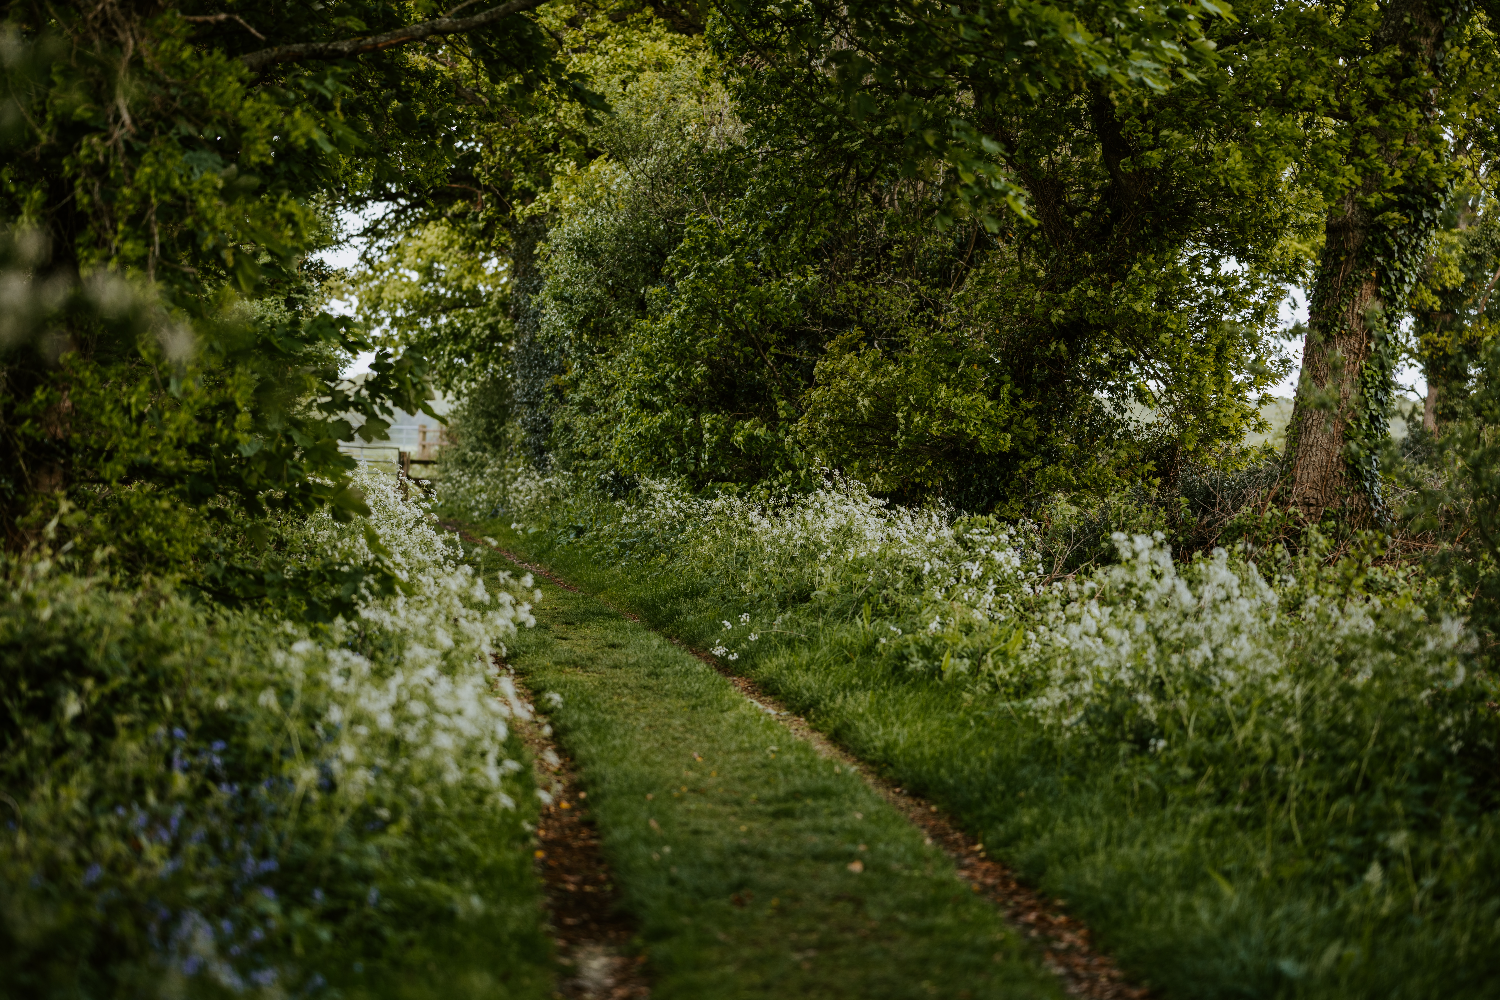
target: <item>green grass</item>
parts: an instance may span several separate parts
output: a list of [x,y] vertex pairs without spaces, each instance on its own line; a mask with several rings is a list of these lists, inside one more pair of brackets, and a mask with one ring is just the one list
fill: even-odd
[[[872,640],[847,613],[804,607],[788,621],[805,639],[764,640],[736,666],[826,733],[900,783],[943,805],[988,849],[1091,924],[1097,941],[1136,979],[1168,998],[1349,997],[1490,997],[1500,995],[1498,957],[1480,943],[1494,936],[1500,905],[1493,893],[1494,837],[1466,829],[1445,862],[1445,877],[1421,913],[1391,903],[1377,891],[1352,897],[1312,864],[1298,845],[1267,836],[1264,822],[1236,814],[1177,775],[1154,775],[1140,763],[1083,757],[1024,720],[953,685],[893,670],[872,654]],[[602,565],[581,545],[562,545],[546,532],[518,535],[497,522],[485,528],[505,545],[641,616],[654,627],[704,649],[714,643],[720,620],[745,609],[713,581],[636,564]]]
[[[536,625],[516,639],[508,657],[546,708],[548,692],[562,696],[549,719],[577,763],[603,845],[650,958],[654,996],[660,1000],[759,998],[993,998],[1062,997],[1059,984],[996,912],[957,878],[947,857],[854,774],[817,753],[748,703],[724,678],[693,656],[594,599],[545,585]],[[505,565],[490,553],[490,568]]]
[[[532,855],[534,824],[538,815],[534,798],[515,809],[498,810],[492,803],[454,802],[451,795],[443,814],[428,823],[409,825],[388,842],[372,845],[387,855],[391,874],[381,887],[379,916],[346,926],[325,961],[338,960],[336,969],[325,964],[328,982],[344,1000],[540,1000],[554,996],[555,962],[545,926],[546,910]],[[523,761],[528,752],[513,733],[504,752],[508,758]]]

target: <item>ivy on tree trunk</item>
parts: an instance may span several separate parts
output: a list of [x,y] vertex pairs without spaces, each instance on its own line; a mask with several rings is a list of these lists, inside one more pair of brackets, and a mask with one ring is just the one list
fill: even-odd
[[1441,0],[1398,0],[1387,5],[1378,29],[1372,34],[1366,64],[1349,74],[1364,76],[1357,87],[1339,88],[1340,115],[1352,128],[1345,165],[1358,181],[1331,205],[1325,225],[1325,241],[1313,291],[1300,380],[1290,429],[1291,503],[1311,518],[1334,508],[1360,522],[1381,509],[1376,449],[1384,436],[1393,362],[1392,337],[1454,178],[1452,140],[1443,130],[1444,64],[1448,45],[1461,35],[1472,5]]

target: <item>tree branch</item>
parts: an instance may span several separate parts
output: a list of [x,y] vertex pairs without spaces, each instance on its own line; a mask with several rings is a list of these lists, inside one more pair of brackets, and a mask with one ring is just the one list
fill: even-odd
[[242,56],[241,60],[254,72],[260,72],[274,63],[343,58],[411,43],[431,37],[465,33],[485,27],[513,14],[540,6],[548,0],[511,0],[500,6],[468,18],[442,17],[404,27],[384,34],[327,42],[302,43],[265,49]]
[[1480,299],[1475,313],[1482,316],[1491,293],[1500,279],[1500,269],[1497,269],[1494,275],[1490,278]]
[[261,41],[266,41],[265,36],[258,32],[239,16],[234,14],[220,13],[221,14],[195,16],[181,15],[182,20],[193,23],[222,23],[230,21],[236,22],[247,31]]

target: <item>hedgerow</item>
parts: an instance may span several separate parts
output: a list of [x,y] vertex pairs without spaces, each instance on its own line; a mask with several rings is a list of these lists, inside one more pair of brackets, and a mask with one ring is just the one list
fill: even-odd
[[545,949],[528,847],[533,788],[508,720],[529,710],[490,659],[517,626],[531,624],[529,579],[480,579],[419,503],[402,500],[393,482],[365,474],[359,481],[373,513],[370,531],[323,514],[286,528],[286,544],[359,565],[378,547],[401,584],[394,594],[357,594],[355,615],[321,626],[298,623],[271,610],[228,610],[196,600],[166,579],[125,586],[109,578],[106,566],[60,556],[7,561],[0,615],[0,679],[4,709],[0,763],[6,812],[0,832],[0,976],[19,994],[36,996],[309,995],[543,995]]

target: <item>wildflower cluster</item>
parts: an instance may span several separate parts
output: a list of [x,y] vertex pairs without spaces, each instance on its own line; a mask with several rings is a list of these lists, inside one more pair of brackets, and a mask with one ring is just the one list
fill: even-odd
[[[493,654],[503,653],[503,639],[521,625],[534,626],[530,602],[541,597],[528,573],[518,581],[501,572],[494,594],[463,557],[456,539],[438,530],[429,503],[400,499],[388,477],[367,474],[359,479],[372,513],[375,542],[363,531],[324,515],[312,518],[305,529],[309,545],[358,566],[382,555],[402,585],[394,594],[365,601],[354,620],[341,619],[332,625],[319,667],[328,687],[325,728],[338,734],[333,770],[356,789],[369,781],[373,771],[420,767],[449,785],[468,779],[494,791],[500,802],[514,804],[503,790],[503,777],[518,767],[497,757],[507,737],[506,718],[525,709],[508,677],[497,675]],[[304,640],[286,654],[297,678],[304,675],[298,659],[316,649]],[[298,691],[278,692],[268,687],[261,699],[294,702]],[[350,649],[380,650],[380,664]],[[412,774],[413,789],[423,778]]]
[[437,484],[443,501],[456,513],[472,521],[486,520],[501,515],[539,518],[551,510],[573,483],[573,479],[540,473],[525,463],[507,462],[485,453],[476,453],[455,447],[444,453],[441,478]]
[[288,530],[287,545],[357,566],[380,554],[401,581],[396,592],[356,594],[357,615],[325,626],[305,626],[269,613],[207,610],[164,583],[132,591],[47,561],[8,565],[0,619],[0,661],[6,709],[0,764],[11,814],[0,821],[0,936],[6,940],[0,975],[14,984],[39,983],[59,968],[148,991],[316,995],[400,974],[405,936],[471,927],[478,933],[514,935],[529,926],[524,800],[532,788],[507,723],[530,710],[492,659],[518,625],[532,624],[530,579],[481,579],[421,504],[402,500],[389,480],[367,475],[359,480],[374,514],[366,527],[319,516]]
[[963,632],[1015,616],[1019,601],[1035,593],[1042,576],[1032,528],[1029,524],[1007,525],[988,517],[960,516],[945,508],[913,509],[872,497],[860,483],[830,476],[811,494],[784,493],[762,502],[732,496],[698,497],[667,481],[643,480],[629,496],[617,498],[573,477],[494,469],[494,481],[475,475],[443,479],[443,500],[473,515],[490,503],[522,528],[554,530],[565,538],[583,539],[609,559],[691,567],[693,574],[710,578],[741,601],[789,608],[808,600],[827,604],[853,600],[871,605],[868,613],[903,623],[890,628],[893,635]]
[[1326,738],[1341,727],[1367,725],[1370,729],[1352,738],[1369,748],[1383,725],[1389,734],[1395,720],[1372,717],[1356,723],[1357,708],[1406,702],[1402,725],[1429,748],[1461,752],[1482,702],[1468,666],[1475,644],[1460,620],[1450,615],[1432,620],[1410,600],[1341,587],[1316,565],[1285,563],[1270,581],[1253,561],[1219,550],[1181,566],[1159,537],[1114,535],[1120,561],[1044,590],[1035,603],[1034,628],[1013,656],[992,666],[998,682],[1023,680],[1032,692],[1024,704],[1034,715],[1066,732],[1087,733],[1091,740],[1120,741],[1159,753],[1181,741],[1203,748],[1205,741],[1224,740],[1248,754],[1255,743],[1295,745],[1305,738]]
[[857,484],[831,478],[814,492],[755,502],[735,497],[696,497],[666,482],[648,481],[618,497],[575,478],[527,474],[490,488],[505,495],[508,518],[614,561],[670,567],[675,577],[698,580],[725,603],[713,653],[732,660],[751,652],[762,637],[795,638],[812,632],[798,621],[848,622],[858,648],[906,672],[943,678],[1034,722],[1061,749],[1104,759],[1124,751],[1184,774],[1210,775],[1234,808],[1266,807],[1299,838],[1307,835],[1296,804],[1313,795],[1326,802],[1347,799],[1343,822],[1408,824],[1392,796],[1369,794],[1371,780],[1422,773],[1429,795],[1462,797],[1471,782],[1487,783],[1483,761],[1496,743],[1491,682],[1469,666],[1475,642],[1456,612],[1439,610],[1418,573],[1374,565],[1370,553],[1329,561],[1314,532],[1304,554],[1219,550],[1180,564],[1160,535],[1114,533],[1115,561],[1058,579],[1044,578],[1034,527],[935,509],[909,510],[872,498]]

